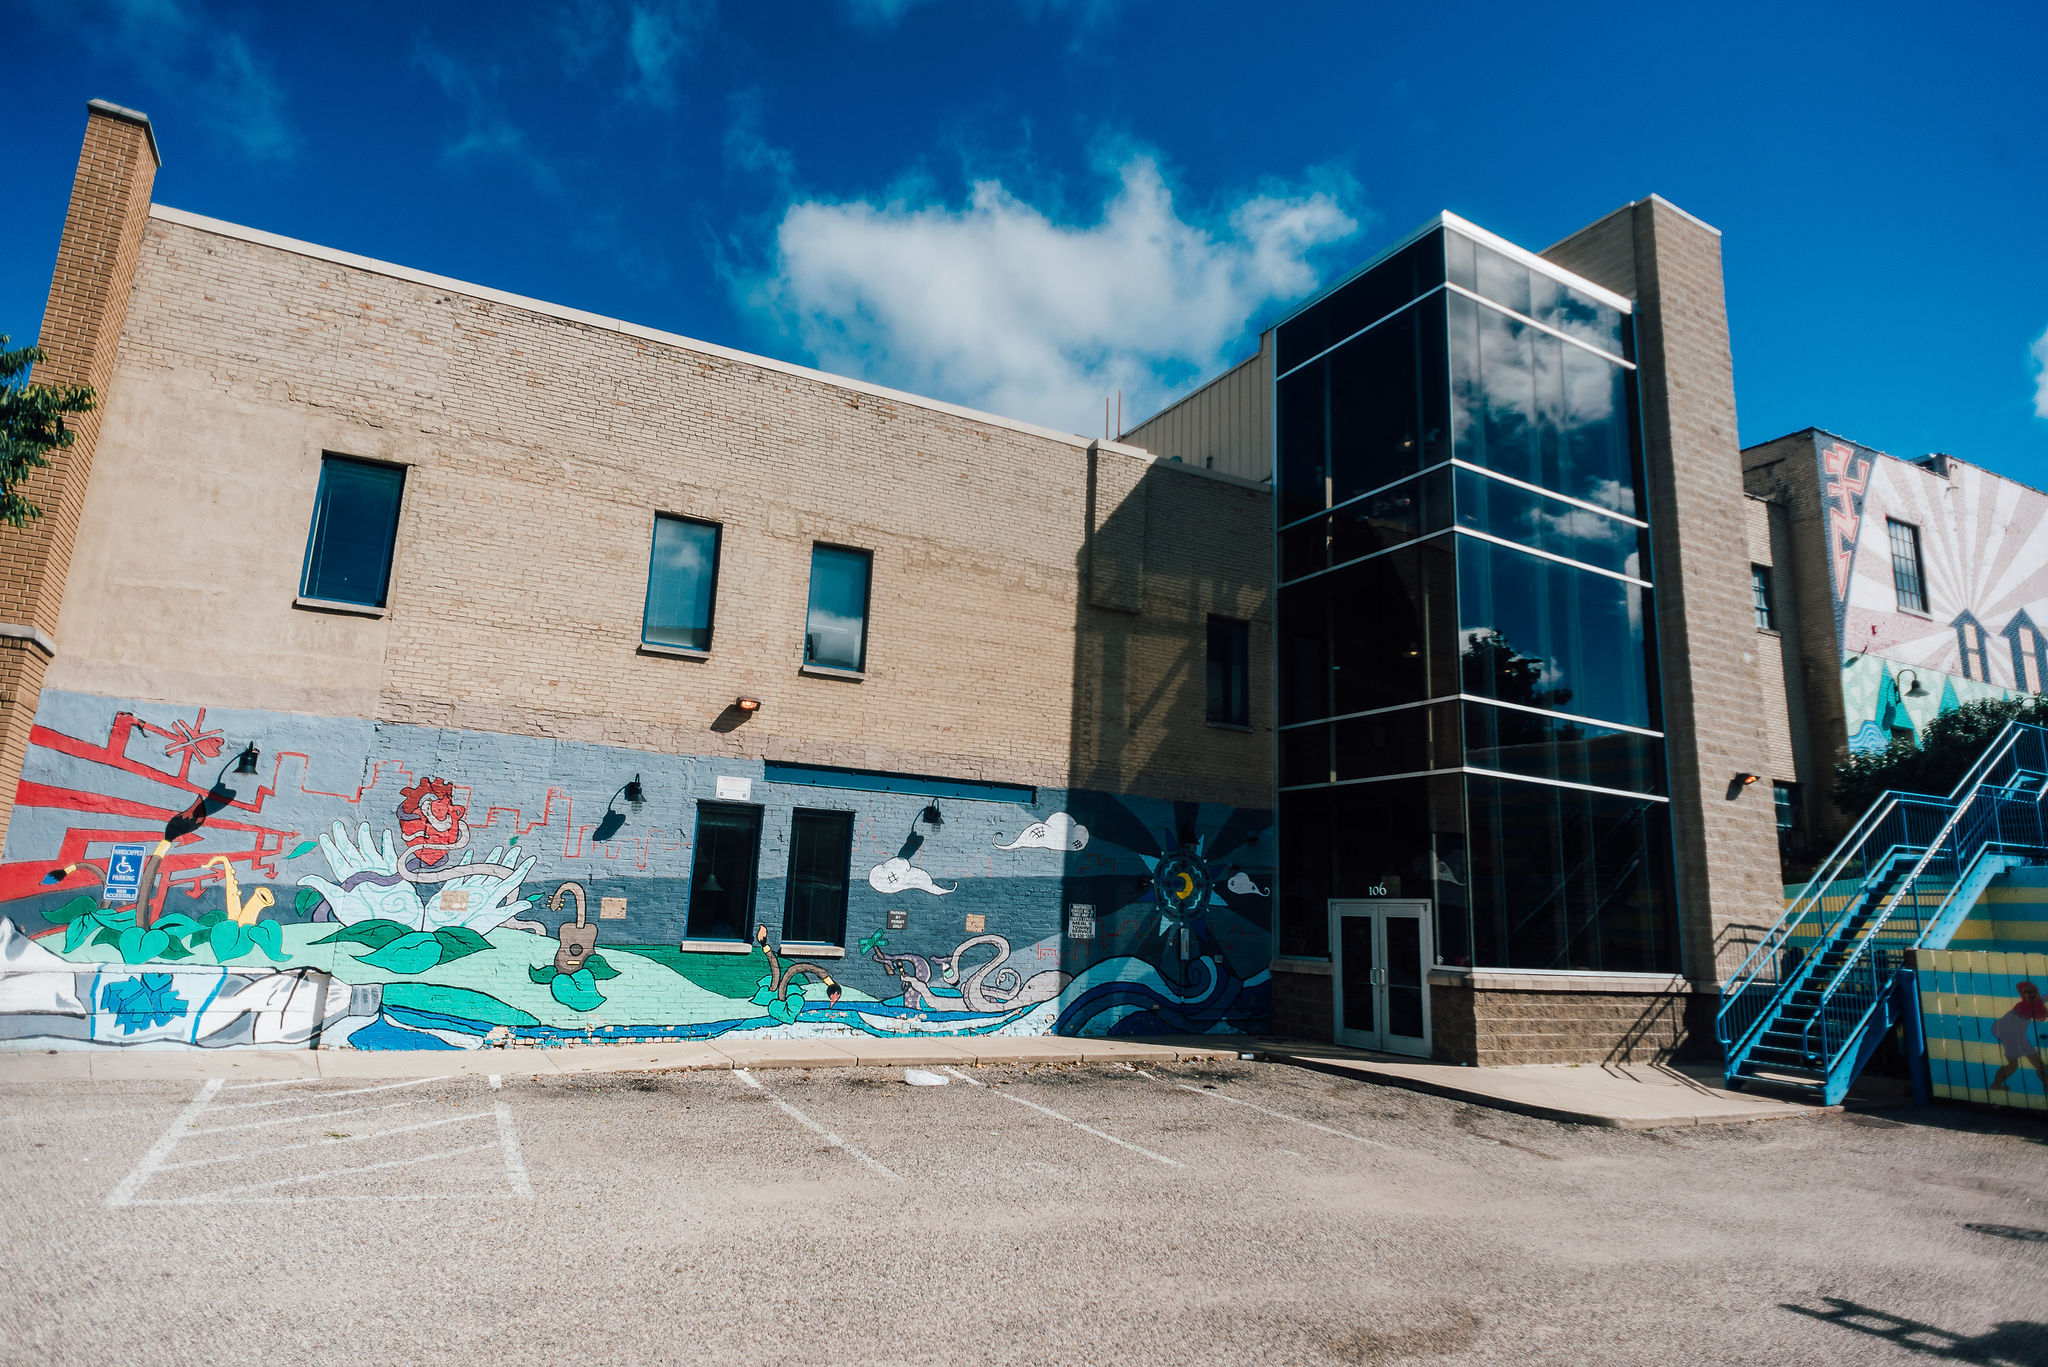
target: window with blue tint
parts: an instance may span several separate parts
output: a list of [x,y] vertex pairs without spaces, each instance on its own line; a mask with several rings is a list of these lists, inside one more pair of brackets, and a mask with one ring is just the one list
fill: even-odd
[[1458,459],[1625,514],[1636,515],[1640,504],[1640,477],[1633,436],[1632,387],[1626,368],[1465,297],[1448,300],[1453,450]]
[[1443,283],[1443,231],[1433,230],[1330,291],[1326,296],[1278,326],[1275,344],[1277,373],[1282,374],[1380,320]]
[[814,546],[805,642],[805,664],[857,672],[864,671],[871,556],[869,551],[818,544]]
[[1447,458],[1447,363],[1442,304],[1435,298],[1416,305],[1342,345],[1328,356],[1328,459],[1331,501],[1334,505],[1391,484]]
[[656,516],[643,621],[643,642],[703,651],[710,649],[721,530],[717,524],[663,515]]
[[1513,485],[1462,467],[1456,473],[1457,525],[1616,572],[1642,577],[1647,530],[1636,524]]
[[1659,730],[1651,594],[1636,584],[1469,537],[1458,537],[1458,627],[1464,692],[1481,697]]
[[1648,794],[1664,793],[1662,739],[1568,719],[1476,703],[1464,704],[1465,762],[1472,766],[1526,776]]
[[1447,280],[1575,339],[1627,360],[1632,358],[1627,314],[1572,287],[1546,272],[1538,270],[1452,231],[1446,236]]
[[1207,619],[1206,718],[1211,723],[1233,726],[1249,726],[1249,622],[1212,616]]
[[1678,969],[1675,907],[1670,895],[1670,838],[1668,805],[1646,797],[1630,797],[1479,775],[1466,775],[1473,961],[1481,967],[1550,970],[1674,972]]
[[1282,696],[1282,722],[1302,721],[1444,696],[1457,692],[1456,575],[1447,536],[1410,544],[1281,590],[1279,639],[1290,686]]
[[328,454],[323,459],[299,593],[306,598],[376,607],[385,607],[404,482],[404,468]]
[[848,896],[853,820],[852,812],[797,809],[793,814],[783,929],[784,941],[843,946]]
[[752,937],[761,817],[760,807],[702,802],[698,803],[690,889],[686,917],[686,938],[744,941]]

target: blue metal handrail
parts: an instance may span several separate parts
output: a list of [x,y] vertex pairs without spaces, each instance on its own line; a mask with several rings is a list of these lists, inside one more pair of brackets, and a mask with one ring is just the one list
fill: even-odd
[[[1717,1036],[1726,1050],[1731,1075],[1795,994],[1812,989],[1826,950],[1850,938],[1855,942],[1841,962],[1825,972],[1817,1006],[1800,1031],[1800,1054],[1819,1063],[1832,1101],[1868,1055],[1870,1022],[1884,1004],[1906,950],[1920,946],[1935,927],[1952,920],[1958,898],[1978,896],[1989,877],[2012,862],[2048,860],[2048,730],[2012,721],[1996,736],[1945,799],[1886,792],[1859,820],[1731,977],[1717,1019]],[[1797,938],[1806,952],[1792,965],[1786,953]],[[1933,915],[1926,914],[1928,898],[1935,897]]]

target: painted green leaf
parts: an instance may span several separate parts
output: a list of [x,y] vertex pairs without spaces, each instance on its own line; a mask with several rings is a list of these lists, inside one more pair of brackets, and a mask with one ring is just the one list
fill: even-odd
[[357,956],[360,962],[394,973],[413,974],[423,972],[441,962],[443,947],[433,934],[426,932],[410,932],[392,939],[374,952]]
[[168,945],[155,956],[166,961],[175,961],[193,957],[193,951],[178,937],[170,936]]
[[586,958],[584,966],[592,975],[595,980],[602,981],[617,977],[620,973],[601,954],[593,952]]
[[551,964],[539,966],[530,966],[527,971],[530,980],[536,984],[546,984],[550,982],[558,975],[558,970]]
[[153,927],[175,936],[186,935],[199,928],[199,923],[187,914],[174,912],[159,918]]
[[116,909],[110,909],[98,912],[95,918],[101,925],[118,931],[132,927],[136,924],[136,911],[131,907]]
[[223,920],[213,926],[208,933],[210,944],[217,962],[224,964],[246,952],[250,946],[250,938],[247,928],[228,920]]
[[290,957],[282,944],[282,926],[275,921],[263,920],[248,928],[250,937],[273,962],[284,962]]
[[573,1010],[588,1011],[601,1004],[605,999],[597,990],[593,977],[587,969],[582,969],[570,974],[559,974],[550,984],[551,993],[557,1001]]
[[469,989],[416,981],[386,983],[383,989],[383,1002],[387,1008],[396,1007],[431,1013],[458,1021],[526,1027],[538,1025],[538,1018],[487,994]]
[[299,914],[310,916],[323,901],[323,897],[315,888],[303,887],[298,890],[294,900],[295,909]]
[[120,942],[120,936],[122,932],[110,927],[102,927],[92,939],[92,945],[111,945],[118,946]]
[[756,1005],[766,1005],[777,999],[776,993],[772,985],[772,977],[763,976],[757,984],[757,989],[750,1000]]
[[520,837],[514,835],[508,842],[507,848],[516,847],[519,843]]
[[383,919],[368,919],[344,927],[312,943],[317,944],[340,943],[361,943],[372,949],[380,949],[400,937],[414,933],[411,928],[399,922]]
[[445,927],[432,933],[442,947],[440,962],[445,964],[470,954],[492,948],[489,941],[476,932],[465,927]]
[[802,1000],[800,997],[794,1000],[772,1000],[766,1004],[769,1016],[784,1023],[794,1023],[802,1009]]
[[215,910],[207,913],[199,919],[199,924],[202,929],[208,929],[226,919],[224,911]]
[[89,915],[97,909],[97,904],[92,897],[80,894],[61,906],[44,912],[45,919],[55,924],[70,924],[81,916]]
[[[81,916],[72,920],[67,927],[65,936],[64,951],[69,953],[77,949],[94,929],[97,923],[93,918]],[[105,935],[109,932],[101,930],[100,935]]]
[[[286,857],[287,861],[296,859],[318,848],[318,841],[308,840],[299,844]],[[311,888],[303,891],[311,892]]]
[[171,937],[164,931],[131,926],[119,933],[118,944],[124,962],[131,964],[144,963],[158,956],[169,946]]

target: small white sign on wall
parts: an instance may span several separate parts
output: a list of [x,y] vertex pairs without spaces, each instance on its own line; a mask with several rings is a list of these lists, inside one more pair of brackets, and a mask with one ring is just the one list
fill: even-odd
[[720,776],[716,779],[716,800],[743,802],[751,801],[751,779],[744,777]]

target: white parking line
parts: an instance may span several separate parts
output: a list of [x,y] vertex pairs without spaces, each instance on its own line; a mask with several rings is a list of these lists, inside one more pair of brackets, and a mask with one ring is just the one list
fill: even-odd
[[[447,1079],[453,1075],[438,1076],[343,1090],[310,1094],[323,1100],[418,1086]],[[228,1103],[214,1107],[216,1111],[242,1110],[295,1104],[311,1098],[305,1096],[293,1096],[264,1101]]]
[[340,1138],[323,1138],[269,1148],[163,1164],[159,1170],[166,1171],[238,1161],[255,1157],[264,1157],[296,1150],[366,1142],[394,1135],[403,1134],[479,1118],[490,1118],[494,1113],[486,1111],[406,1125],[359,1135],[351,1135]]
[[426,1099],[376,1106],[364,1106],[281,1117],[276,1119],[229,1124],[208,1129],[189,1131],[186,1137],[197,1137],[226,1133],[240,1133],[255,1129],[300,1123],[307,1121],[405,1108],[425,1103]]
[[108,1196],[106,1203],[110,1208],[132,1205],[140,1188],[161,1165],[181,1139],[185,1137],[187,1128],[222,1088],[222,1079],[215,1078],[204,1083],[198,1094],[176,1117],[169,1128],[144,1155],[135,1168]]
[[531,1199],[533,1193],[521,1150],[513,1127],[510,1109],[505,1102],[496,1102],[493,1106],[498,1125],[500,1146],[503,1150],[508,1175],[515,1198]]
[[752,1089],[762,1092],[766,1098],[785,1113],[825,1139],[828,1143],[844,1151],[889,1180],[902,1181],[901,1177],[879,1162],[824,1127],[778,1096],[744,1069],[733,1069],[733,1076]]
[[199,1205],[231,1201],[241,1194],[300,1183],[408,1166],[464,1156],[496,1148],[498,1142],[493,1142],[424,1155],[390,1160],[372,1164],[341,1168],[281,1178],[177,1198],[159,1198],[135,1204],[170,1205]]
[[1084,1132],[1168,1166],[1182,1167],[1177,1161],[1133,1144],[1034,1102],[1029,1101],[1004,1090],[993,1089],[954,1067],[944,1066],[941,1070],[973,1085],[990,1090],[993,1094],[1071,1125]]
[[[1394,1152],[1407,1152],[1396,1147],[1342,1130],[1268,1108],[1214,1091],[1182,1084],[1172,1084],[1181,1090],[1252,1110],[1276,1118],[1360,1143]],[[1165,1082],[1142,1069],[1135,1069],[1137,1074],[1156,1082]]]

